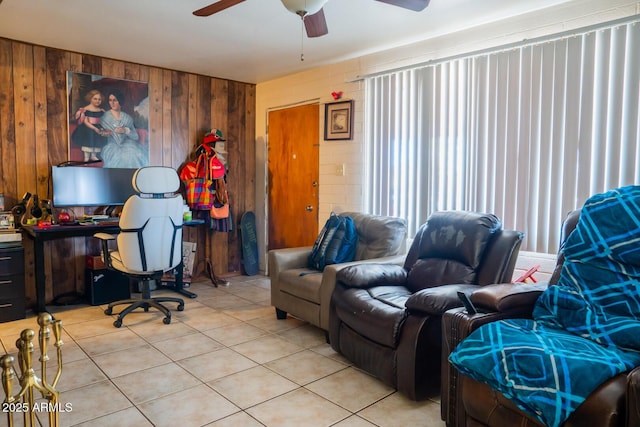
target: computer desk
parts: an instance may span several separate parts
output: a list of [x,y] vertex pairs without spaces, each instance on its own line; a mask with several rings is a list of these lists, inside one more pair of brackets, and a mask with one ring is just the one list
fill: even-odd
[[[53,225],[44,227],[25,225],[21,228],[23,236],[33,241],[34,247],[35,282],[36,292],[36,305],[35,310],[37,313],[46,312],[45,293],[46,284],[45,271],[45,267],[44,242],[53,240],[73,237],[92,236],[98,232],[103,232],[111,234],[118,234],[120,229],[116,222],[105,221],[98,221],[93,223],[81,225]],[[183,274],[183,264],[182,262],[176,267],[175,282],[174,286],[168,286],[168,288],[190,298],[196,298],[197,295],[184,289]],[[197,226],[205,221],[201,221],[195,220],[183,223],[183,226]]]

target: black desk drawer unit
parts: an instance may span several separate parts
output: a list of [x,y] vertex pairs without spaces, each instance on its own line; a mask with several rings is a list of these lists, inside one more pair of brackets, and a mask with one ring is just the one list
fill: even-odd
[[26,311],[24,281],[24,255],[22,247],[18,248],[0,248],[0,322],[10,321],[25,318]]

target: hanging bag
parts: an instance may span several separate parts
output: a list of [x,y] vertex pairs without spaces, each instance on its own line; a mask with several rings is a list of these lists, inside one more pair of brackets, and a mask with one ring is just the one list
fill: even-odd
[[[198,156],[196,163],[196,171],[198,171],[198,176],[195,177],[188,180],[185,186],[187,203],[192,210],[210,210],[214,203],[215,193],[214,182],[210,179],[209,168],[205,166],[207,161],[206,154],[202,154]],[[204,169],[204,176],[200,176],[200,171]]]
[[222,204],[217,201],[215,201],[213,206],[212,206],[210,210],[210,214],[211,218],[216,219],[224,219],[229,217],[229,205],[227,204]]
[[228,194],[226,189],[226,185],[223,178],[220,178],[215,181],[216,190],[214,198],[215,199],[213,205],[210,210],[210,214],[211,218],[216,219],[223,219],[229,217],[229,207]]

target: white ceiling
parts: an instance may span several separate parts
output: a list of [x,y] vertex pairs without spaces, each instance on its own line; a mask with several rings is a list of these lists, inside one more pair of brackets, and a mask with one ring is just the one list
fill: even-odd
[[[191,12],[215,1],[208,0],[0,0],[0,36],[45,46],[165,68],[252,83],[258,83],[313,67],[357,57],[544,8],[573,0],[433,0],[423,12],[415,12],[372,0],[329,0],[324,9],[329,31],[327,36],[311,39],[304,36],[300,18],[286,10],[279,0],[249,0],[209,17],[196,17]],[[304,61],[299,60],[303,50]]]

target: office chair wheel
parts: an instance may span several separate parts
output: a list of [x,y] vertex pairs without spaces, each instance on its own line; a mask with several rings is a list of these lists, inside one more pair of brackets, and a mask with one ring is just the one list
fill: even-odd
[[163,323],[165,324],[169,324],[171,323],[171,319],[170,317],[166,317],[163,319]]
[[184,311],[184,304],[180,304],[177,306],[177,310],[180,311]]
[[106,314],[104,315],[111,315],[112,313],[112,308],[110,307],[106,309],[105,309],[104,313]]
[[118,319],[114,321],[113,324],[116,328],[120,328],[122,325],[122,320]]

